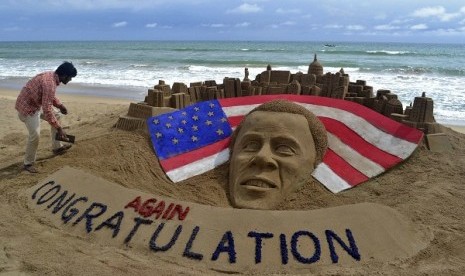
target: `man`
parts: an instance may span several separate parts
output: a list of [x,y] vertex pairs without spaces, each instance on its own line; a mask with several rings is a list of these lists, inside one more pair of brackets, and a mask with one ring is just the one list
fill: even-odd
[[309,179],[314,168],[321,162],[327,147],[327,135],[323,124],[315,115],[303,107],[289,101],[281,100],[275,100],[261,105],[252,110],[244,119],[233,134],[230,147],[231,153],[229,175],[229,192],[232,205],[239,208],[264,209],[274,209],[290,194],[295,191]]
[[68,114],[67,109],[55,95],[57,86],[61,83],[66,85],[71,79],[77,75],[77,71],[73,64],[69,62],[64,62],[54,71],[50,71],[39,74],[27,82],[21,91],[17,99],[15,107],[18,112],[18,117],[25,124],[29,134],[26,149],[23,169],[31,173],[37,173],[38,171],[34,166],[40,135],[40,119],[46,120],[51,125],[52,150],[54,154],[61,154],[67,151],[72,145],[64,145],[55,139],[56,134],[60,140],[66,140],[66,134],[63,130],[59,122],[59,113],[54,111],[53,107],[58,108],[62,114]]

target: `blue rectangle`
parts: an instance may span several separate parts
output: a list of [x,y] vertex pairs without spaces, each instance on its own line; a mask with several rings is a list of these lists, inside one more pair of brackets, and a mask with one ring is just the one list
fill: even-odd
[[162,160],[203,147],[221,140],[228,137],[232,134],[232,130],[229,124],[226,116],[217,100],[214,100],[197,103],[180,110],[148,118],[147,123],[152,143],[158,158]]

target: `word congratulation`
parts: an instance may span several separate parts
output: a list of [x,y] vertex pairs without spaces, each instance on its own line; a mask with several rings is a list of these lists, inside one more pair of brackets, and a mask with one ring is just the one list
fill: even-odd
[[[222,259],[234,265],[240,257],[240,249],[249,248],[255,251],[247,255],[255,257],[248,262],[258,264],[263,261],[263,252],[278,249],[282,265],[286,265],[291,261],[302,264],[311,264],[320,261],[323,244],[315,234],[306,230],[300,230],[290,234],[265,232],[255,230],[244,233],[235,233],[231,230],[219,231],[213,236],[207,227],[204,234],[200,226],[190,223],[183,222],[191,209],[175,203],[166,204],[163,200],[157,201],[154,197],[143,201],[140,195],[125,205],[124,209],[133,209],[134,211],[127,214],[122,210],[107,214],[108,206],[101,202],[89,202],[88,196],[79,196],[66,190],[59,184],[52,180],[38,187],[32,194],[31,198],[34,204],[45,207],[53,214],[57,214],[63,223],[75,226],[84,224],[86,233],[96,232],[105,229],[111,231],[112,238],[121,238],[125,244],[129,244],[136,235],[151,235],[150,239],[141,238],[137,239],[147,242],[150,251],[157,252],[178,251],[186,258],[199,261],[205,260],[206,253],[213,262]],[[351,229],[345,229],[345,235],[347,242],[333,231],[328,229],[324,231],[324,235],[332,263],[338,263],[339,257],[336,247],[340,248],[356,261],[360,261],[361,256]],[[174,219],[177,214],[178,224],[164,230],[169,220]],[[209,244],[208,251],[203,246],[203,251],[195,247],[198,238],[198,244]],[[236,238],[240,238],[247,246],[237,246]],[[277,243],[268,243],[264,249],[265,241],[277,239]],[[131,229],[126,233],[120,234],[123,224],[125,229]],[[167,220],[155,224],[153,218]],[[166,242],[161,242],[161,235]],[[269,244],[279,244],[278,248],[277,247]],[[135,213],[143,217],[134,216]],[[125,216],[130,218],[125,220]],[[209,240],[205,243],[205,239]]]

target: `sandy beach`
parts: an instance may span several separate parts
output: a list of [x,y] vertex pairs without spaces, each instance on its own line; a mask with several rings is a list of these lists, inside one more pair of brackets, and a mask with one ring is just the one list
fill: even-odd
[[[0,275],[207,275],[230,274],[232,271],[211,270],[206,267],[192,267],[174,260],[157,256],[148,251],[101,243],[91,236],[81,236],[70,233],[56,226],[45,217],[36,216],[19,195],[65,165],[85,171],[126,188],[174,199],[214,207],[231,208],[226,191],[227,176],[223,165],[212,171],[174,185],[165,176],[158,163],[145,131],[129,132],[113,128],[120,115],[126,114],[131,100],[56,93],[70,111],[62,120],[66,132],[76,136],[76,143],[65,155],[55,156],[51,153],[49,125],[43,120],[37,162],[38,175],[21,170],[27,131],[18,118],[14,105],[18,91],[0,88],[0,217]],[[359,203],[374,203],[389,207],[406,217],[413,225],[426,229],[432,238],[426,247],[407,258],[394,259],[384,262],[377,260],[367,260],[360,266],[329,265],[315,266],[308,270],[291,271],[279,270],[274,274],[331,275],[463,275],[465,271],[465,188],[463,180],[465,176],[465,126],[442,126],[443,130],[451,144],[453,150],[446,152],[431,152],[422,143],[409,159],[389,171],[354,188],[335,195],[314,182],[310,182],[281,206],[281,210],[316,210]],[[261,274],[253,270],[244,270],[235,274]]]

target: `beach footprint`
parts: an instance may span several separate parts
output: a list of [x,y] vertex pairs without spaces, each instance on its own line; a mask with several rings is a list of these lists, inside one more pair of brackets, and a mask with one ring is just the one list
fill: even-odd
[[1,248],[0,246],[0,275],[3,276],[7,276],[12,275],[10,276],[17,275],[27,275],[27,274],[20,272],[20,263],[16,260],[13,259],[6,251],[6,247],[2,246]]

